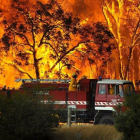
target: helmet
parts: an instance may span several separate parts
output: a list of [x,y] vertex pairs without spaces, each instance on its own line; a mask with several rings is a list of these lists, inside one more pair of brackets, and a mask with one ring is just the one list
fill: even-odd
[[77,74],[75,73],[73,73],[72,76],[73,78],[77,78]]

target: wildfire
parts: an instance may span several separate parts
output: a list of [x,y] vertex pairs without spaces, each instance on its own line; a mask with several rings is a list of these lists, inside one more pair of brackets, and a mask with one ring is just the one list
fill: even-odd
[[[102,1],[100,0],[97,2],[91,0],[87,1],[83,0],[72,0],[67,1],[63,0],[58,0],[67,13],[69,11],[73,13],[73,16],[78,16],[81,20],[81,25],[86,25],[93,24],[93,22],[106,21],[110,30],[113,34],[115,38],[116,42],[117,49],[111,52],[110,59],[107,60],[106,64],[103,64],[106,56],[101,59],[97,53],[98,49],[96,45],[94,47],[94,52],[91,52],[95,55],[90,54],[90,56],[85,55],[87,51],[84,44],[79,44],[77,48],[66,55],[64,63],[64,58],[61,59],[62,56],[61,51],[67,51],[63,49],[66,48],[71,49],[75,46],[80,42],[80,36],[75,36],[71,34],[72,41],[68,42],[64,41],[63,44],[66,45],[69,43],[69,48],[58,43],[54,39],[49,47],[45,44],[41,45],[39,44],[39,40],[41,40],[42,34],[41,32],[39,35],[35,34],[34,33],[35,43],[30,33],[25,34],[29,37],[29,44],[35,44],[34,51],[30,45],[22,46],[22,44],[26,42],[26,38],[15,37],[15,42],[21,42],[18,47],[18,51],[22,51],[17,53],[17,48],[13,45],[8,52],[2,51],[0,52],[1,56],[0,61],[1,62],[0,69],[0,76],[1,80],[0,82],[0,86],[6,85],[9,87],[13,88],[19,87],[19,84],[14,82],[17,78],[27,79],[30,78],[36,78],[35,71],[36,71],[34,62],[33,53],[36,52],[36,57],[39,62],[38,62],[40,78],[70,78],[72,73],[75,72],[79,73],[78,79],[84,75],[90,78],[97,78],[101,74],[103,74],[105,78],[107,74],[112,76],[109,78],[123,79],[138,80],[139,76],[139,67],[134,66],[136,64],[131,61],[133,58],[138,59],[137,65],[139,62],[139,58],[135,56],[132,48],[132,54],[130,54],[130,62],[126,52],[131,52],[127,46],[132,46],[133,49],[138,48],[139,42],[137,37],[137,33],[139,33],[139,30],[135,31],[134,29],[128,31],[129,21],[130,23],[130,18],[128,15],[124,15],[125,11],[124,7],[126,6],[127,11],[135,13],[132,17],[133,21],[137,21],[138,17],[139,9],[140,5],[138,4],[137,0],[126,3],[122,0],[112,0],[110,1],[106,0]],[[3,0],[0,4],[0,20],[1,24],[0,29],[0,38],[2,38],[4,33],[4,26],[2,23],[5,17],[10,19],[12,15],[11,5],[16,1],[12,0]],[[36,7],[36,1],[34,0],[26,1],[28,0],[20,0],[29,6]],[[132,71],[133,65],[137,71],[138,76],[137,77],[133,69],[133,76],[127,75]],[[63,30],[54,30],[62,34],[63,39],[65,34],[64,34]],[[19,19],[22,24],[23,21],[23,26],[25,21],[22,15]],[[17,54],[23,57],[23,61],[16,58]],[[44,4],[50,1],[43,0],[39,0]],[[134,51],[137,56],[139,55],[139,51]],[[53,50],[56,45],[59,50]],[[28,15],[31,17],[36,13],[32,12],[32,15]],[[137,7],[137,11],[133,11],[135,7]],[[132,10],[130,4],[133,3]],[[3,51],[3,46],[1,43],[1,48]],[[27,57],[24,52],[28,53]],[[91,63],[91,59],[95,61]],[[128,63],[130,63],[128,70]],[[103,73],[100,72],[102,68]],[[115,71],[113,70],[115,66]],[[41,26],[41,23],[38,25]],[[126,36],[125,31],[127,34]]]

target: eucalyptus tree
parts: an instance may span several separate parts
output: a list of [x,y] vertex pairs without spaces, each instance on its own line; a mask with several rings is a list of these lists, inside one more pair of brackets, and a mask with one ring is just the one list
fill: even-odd
[[[6,57],[12,56],[12,62],[7,61],[3,59],[5,63],[15,68],[21,75],[26,74],[30,78],[34,78],[41,79],[39,78],[49,77],[49,74],[54,72],[56,67],[59,66],[59,70],[58,75],[61,79],[61,69],[65,67],[68,69],[74,68],[76,61],[72,57],[76,57],[77,51],[81,57],[82,53],[80,53],[81,46],[84,44],[83,51],[85,47],[87,51],[91,45],[96,47],[92,47],[92,51],[97,49],[102,52],[102,48],[106,48],[105,44],[109,44],[109,40],[113,37],[107,27],[104,31],[104,25],[101,27],[99,23],[92,24],[88,24],[85,20],[81,20],[77,17],[74,17],[72,13],[66,12],[62,8],[61,4],[54,0],[51,0],[46,3],[43,3],[39,1],[33,3],[29,5],[28,1],[18,0],[14,0],[11,6],[11,12],[8,17],[4,15],[3,11],[0,12],[3,13],[3,17],[2,21],[4,30],[3,36],[1,40],[3,44],[1,49]],[[67,74],[63,74],[63,76],[67,76]]]
[[[102,4],[103,13],[106,19],[109,28],[113,34],[117,43],[118,49],[118,53],[116,53],[115,57],[119,59],[118,67],[119,69],[119,76],[121,79],[125,79],[129,78],[128,74],[131,71],[132,74],[134,71],[134,78],[138,80],[138,72],[139,74],[138,65],[138,56],[140,40],[139,32],[140,30],[140,4],[138,0],[131,1],[119,0],[113,0],[109,1],[107,0],[103,0],[103,6]],[[132,79],[133,79],[133,77],[129,77]],[[133,63],[134,61],[134,65]],[[136,61],[136,65],[135,63]]]

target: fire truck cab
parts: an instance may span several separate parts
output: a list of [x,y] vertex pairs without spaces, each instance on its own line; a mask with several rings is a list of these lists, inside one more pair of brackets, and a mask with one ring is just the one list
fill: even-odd
[[115,112],[114,107],[115,107],[120,104],[121,105],[124,101],[124,95],[127,94],[131,94],[135,93],[135,90],[132,82],[131,81],[123,80],[118,80],[104,79],[97,82],[96,92],[95,99],[95,111],[97,111],[97,115],[99,116],[99,122],[97,123],[104,124],[102,123],[109,124],[114,123],[113,114],[114,110]]

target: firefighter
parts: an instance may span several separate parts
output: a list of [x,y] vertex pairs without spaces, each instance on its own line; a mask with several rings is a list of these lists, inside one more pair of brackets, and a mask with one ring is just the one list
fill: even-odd
[[109,93],[110,95],[114,95],[114,88],[115,86],[114,85],[110,85]]
[[71,81],[69,85],[69,91],[77,91],[78,90],[77,87],[77,82],[76,77],[77,79],[77,75],[78,74],[74,73],[72,75]]

